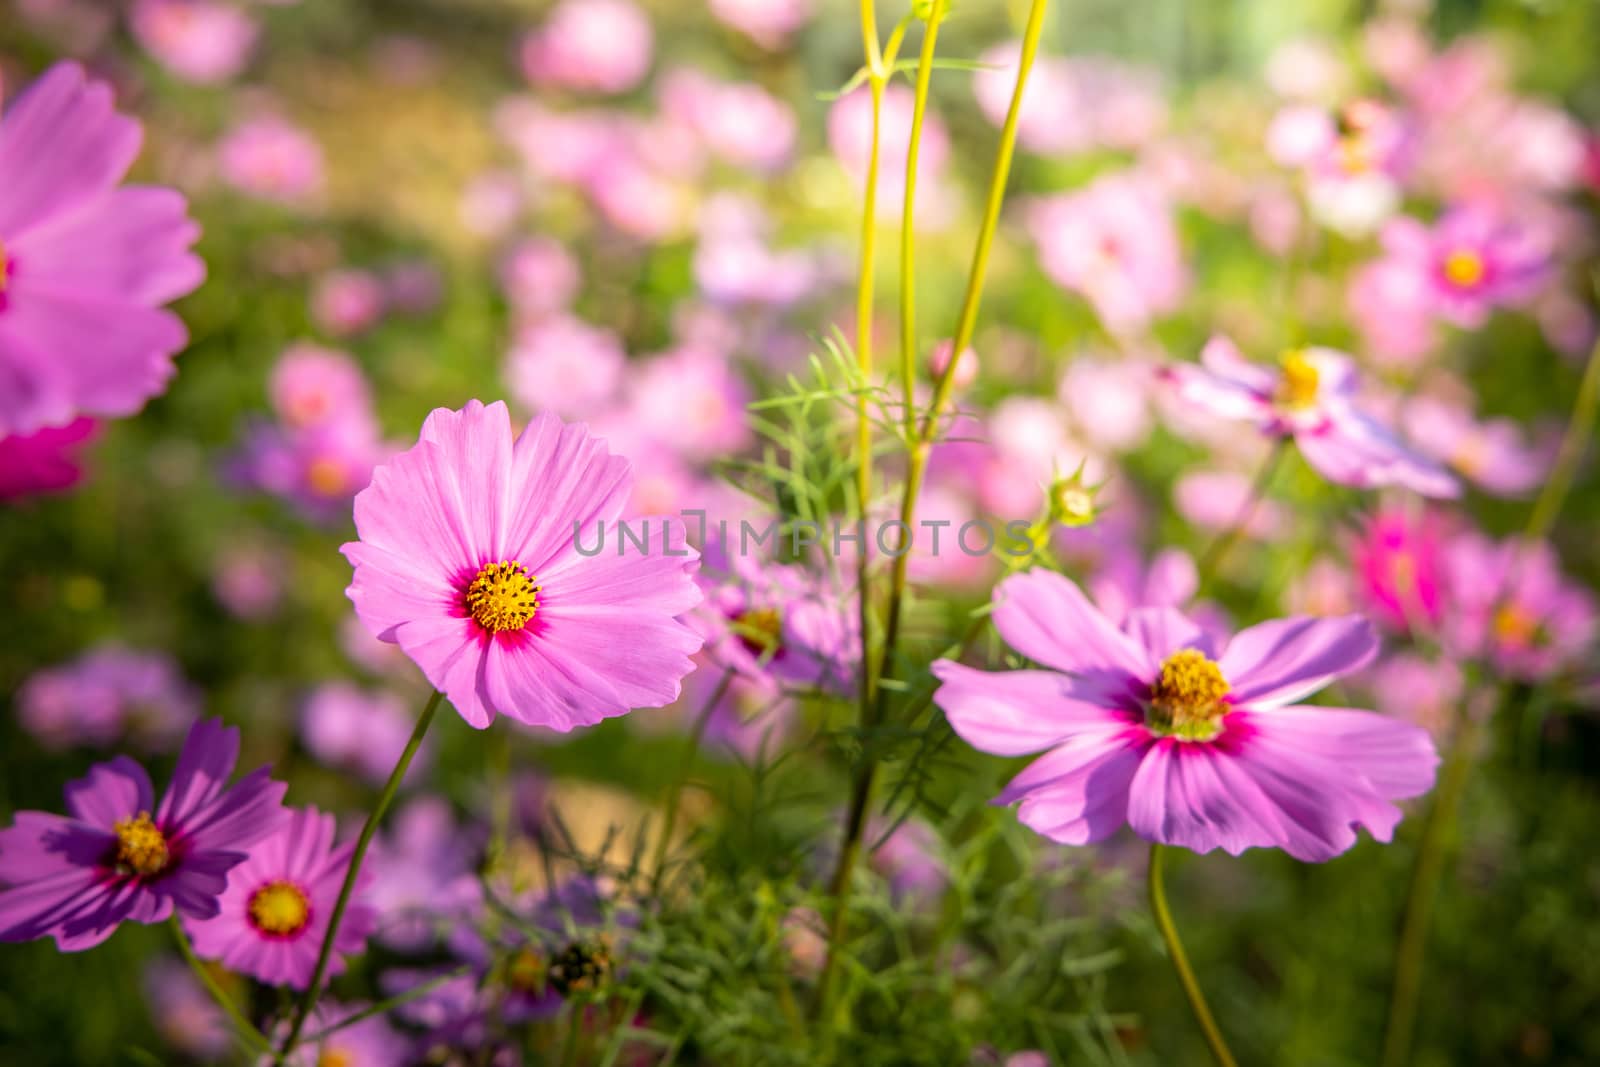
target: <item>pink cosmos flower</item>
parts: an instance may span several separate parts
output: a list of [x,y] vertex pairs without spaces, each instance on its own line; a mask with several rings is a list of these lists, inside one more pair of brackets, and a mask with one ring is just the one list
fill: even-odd
[[84,473],[75,454],[95,436],[98,425],[92,418],[78,418],[64,426],[41,429],[31,434],[0,437],[0,502],[69,489],[77,485]]
[[1470,329],[1482,326],[1493,308],[1526,304],[1550,278],[1551,249],[1543,233],[1484,207],[1466,206],[1446,213],[1431,229],[1409,216],[1395,219],[1385,226],[1381,236],[1386,259],[1403,267],[1427,285],[1434,314],[1455,325]]
[[506,362],[506,379],[512,396],[528,411],[548,411],[564,418],[584,418],[602,413],[613,400],[622,381],[626,360],[621,338],[611,330],[587,323],[569,314],[558,314],[526,324],[517,334]]
[[788,37],[807,22],[814,13],[815,0],[708,0],[709,11],[719,20],[737,29],[769,51],[777,51],[784,46]]
[[653,357],[633,372],[628,388],[627,417],[638,420],[638,429],[647,437],[691,460],[704,461],[734,453],[748,445],[753,436],[746,414],[751,392],[723,354],[695,347],[685,347]]
[[1445,646],[1456,656],[1482,659],[1497,671],[1527,682],[1540,682],[1582,662],[1590,653],[1600,624],[1593,596],[1583,586],[1564,577],[1554,548],[1546,542],[1525,543],[1513,537],[1497,543],[1473,531],[1457,536],[1445,550],[1449,608],[1442,620]]
[[1154,318],[1175,309],[1187,291],[1189,280],[1172,217],[1172,205],[1155,184],[1133,173],[1105,175],[1080,191],[1035,200],[1029,211],[1029,227],[1038,245],[1042,269],[1056,284],[1084,295],[1109,330],[1120,334],[1137,333]]
[[67,816],[35,811],[18,812],[12,827],[0,832],[0,941],[22,941],[51,936],[62,951],[80,951],[104,942],[122,921],[162,922],[176,911],[189,919],[215,916],[231,870],[247,859],[245,850],[280,827],[287,813],[280,806],[286,785],[269,780],[265,767],[227,787],[239,750],[239,731],[212,718],[194,725],[179,757],[170,787],[157,806],[146,770],[126,756],[94,766],[85,778],[67,784]]
[[[311,807],[293,810],[280,829],[251,848],[248,858],[230,873],[216,910],[205,918],[186,918],[185,926],[199,956],[220,961],[224,967],[268,984],[307,988],[353,851],[353,841],[335,848],[336,819]],[[363,872],[339,928],[329,972],[332,976],[344,972],[344,956],[360,953],[376,919],[363,893],[371,874]]]
[[[1148,71],[1100,57],[1081,56],[1070,59],[1046,55],[1037,57],[1025,93],[1018,123],[1018,142],[1027,150],[1052,157],[1104,148],[1135,148],[1153,138],[1166,120],[1166,107],[1157,79]],[[984,116],[997,127],[1004,122],[1014,92],[1021,45],[1014,41],[993,46],[980,55],[981,68],[973,74],[973,90]]]
[[1543,480],[1550,465],[1550,456],[1524,442],[1522,428],[1513,420],[1500,417],[1479,422],[1464,408],[1432,397],[1420,396],[1407,403],[1402,417],[1408,436],[1426,453],[1491,493],[1504,496],[1524,496]]
[[1440,333],[1434,313],[1433,287],[1430,280],[1403,262],[1388,258],[1379,258],[1360,267],[1351,275],[1346,302],[1352,320],[1372,357],[1386,363],[1410,366],[1427,356],[1439,343]]
[[418,443],[376,470],[372,483],[354,502],[359,540],[342,546],[355,571],[348,593],[363,624],[381,639],[398,644],[472,727],[483,728],[498,714],[562,732],[643,706],[662,706],[675,700],[701,639],[680,618],[701,599],[692,575],[698,555],[687,547],[681,521],[652,518],[643,528],[649,544],[642,551],[616,527],[632,484],[629,462],[612,454],[582,426],[567,425],[551,414],[540,415],[514,438],[506,405],[471,402],[461,411],[437,409],[425,420]]
[[1180,398],[1216,416],[1253,422],[1262,433],[1275,438],[1292,437],[1309,464],[1332,482],[1360,487],[1401,485],[1428,496],[1451,497],[1460,494],[1457,480],[1435,464],[1409,450],[1392,433],[1356,405],[1357,378],[1353,361],[1344,354],[1320,346],[1286,352],[1278,373],[1247,361],[1229,339],[1219,336],[1206,343],[1199,365],[1172,365],[1162,373],[1176,385]]
[[359,365],[346,353],[302,341],[286,348],[272,370],[268,383],[269,396],[279,419],[288,427],[300,430],[352,418],[370,422],[372,405],[370,389]]
[[580,289],[581,277],[577,261],[564,245],[552,238],[534,237],[516,243],[500,261],[499,274],[500,283],[513,309],[521,319],[534,319],[566,310]]
[[1400,203],[1400,184],[1408,169],[1410,138],[1404,122],[1394,110],[1374,100],[1356,100],[1335,114],[1309,105],[1289,106],[1278,112],[1268,130],[1268,153],[1280,164],[1301,170],[1306,182],[1306,193],[1312,215],[1331,229],[1351,237],[1371,233]]
[[302,203],[318,195],[323,188],[324,166],[322,150],[316,141],[300,128],[278,117],[269,116],[245,120],[228,132],[217,146],[220,173],[224,181],[241,192],[265,200],[288,204]]
[[178,78],[198,84],[215,84],[230,80],[240,72],[248,61],[260,30],[254,19],[236,7],[210,0],[134,0],[129,17],[133,35],[159,62]]
[[180,195],[163,187],[117,186],[138,152],[142,132],[138,123],[113,111],[110,87],[87,79],[77,64],[61,62],[52,68],[7,111],[0,125],[0,224],[0,437],[31,434],[43,428],[67,424],[80,415],[129,415],[164,389],[173,372],[172,357],[188,340],[182,321],[159,306],[193,290],[205,275],[202,262],[187,250],[199,234]]
[[368,421],[347,417],[335,422],[295,431],[272,425],[258,425],[248,434],[241,454],[230,465],[233,476],[240,482],[289,500],[314,521],[328,521],[338,517],[351,498],[368,484],[374,467],[390,449],[375,436],[376,427]]
[[[906,86],[892,82],[885,91],[880,118],[880,147],[878,181],[879,214],[884,221],[898,220],[903,208],[906,168],[914,106],[914,92]],[[827,128],[829,146],[853,181],[864,187],[870,158],[872,111],[870,91],[863,85],[836,100],[828,113]],[[919,226],[938,224],[949,208],[943,175],[950,156],[950,136],[939,114],[931,108],[925,114],[919,150],[915,218]]]
[[942,684],[934,697],[958,734],[981,751],[1010,756],[1046,751],[998,795],[996,803],[1020,802],[1021,822],[1055,841],[1076,845],[1105,839],[1126,823],[1143,839],[1205,852],[1221,847],[1233,855],[1253,847],[1277,847],[1304,861],[1325,861],[1353,846],[1358,826],[1387,842],[1402,815],[1394,801],[1419,795],[1431,787],[1438,758],[1426,730],[1373,712],[1295,703],[1374,659],[1378,645],[1370,625],[1359,617],[1279,619],[1250,627],[1222,645],[1172,609],[1137,609],[1119,629],[1098,612],[1071,580],[1039,570],[1009,578],[996,589],[994,623],[1008,643],[1043,668],[991,674],[941,659],[932,668]]
[[753,83],[722,83],[693,70],[680,70],[669,77],[663,91],[662,114],[680,120],[701,139],[714,156],[734,165],[758,171],[770,171],[783,166],[792,152],[797,134],[795,114],[784,102]]
[[348,337],[362,333],[376,325],[385,311],[386,294],[381,280],[371,271],[347,268],[330,272],[316,283],[311,296],[311,312],[313,320],[324,330],[337,337]]
[[653,51],[653,35],[648,17],[629,0],[563,0],[550,13],[543,26],[527,38],[522,47],[522,64],[525,75],[533,85],[605,93],[622,93],[638,85],[648,71]]
[[282,554],[269,548],[244,543],[227,546],[213,565],[211,590],[218,603],[235,618],[248,621],[258,621],[271,616],[282,602],[285,578],[290,569]]
[[200,714],[201,694],[184,678],[176,662],[162,654],[131,649],[115,644],[103,644],[67,663],[41,670],[28,677],[16,694],[16,709],[21,725],[47,749],[60,750],[76,745],[107,746],[126,740],[149,752],[170,751],[190,730]]

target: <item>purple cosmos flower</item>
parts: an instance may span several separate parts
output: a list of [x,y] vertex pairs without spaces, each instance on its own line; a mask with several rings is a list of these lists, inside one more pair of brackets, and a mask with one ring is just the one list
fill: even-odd
[[388,947],[403,951],[417,951],[429,947],[441,922],[462,917],[475,911],[482,901],[482,886],[475,874],[480,844],[471,828],[458,826],[448,803],[441,798],[421,796],[396,813],[389,832],[376,841],[369,865],[374,876],[368,897],[378,917],[377,939]]
[[66,786],[68,816],[32,811],[19,812],[12,828],[0,832],[0,941],[25,941],[51,935],[62,951],[78,951],[102,943],[123,921],[162,922],[176,911],[189,919],[216,916],[229,872],[248,858],[245,849],[277,830],[287,815],[280,806],[286,785],[269,780],[265,767],[251,773],[230,788],[225,785],[238,757],[239,731],[213,718],[194,725],[179,757],[170,787],[157,807],[148,773],[127,756],[94,766],[87,776]]
[[498,714],[562,732],[643,706],[662,706],[675,700],[702,639],[679,618],[701,599],[692,575],[698,556],[687,547],[682,522],[673,519],[636,520],[630,530],[649,539],[645,548],[624,537],[617,523],[631,487],[631,466],[579,427],[542,414],[514,438],[505,404],[471,401],[461,412],[438,408],[425,421],[418,444],[376,469],[371,485],[355,498],[355,522],[361,540],[342,546],[355,571],[348,593],[362,622],[381,639],[398,644],[473,727],[484,728]]
[[[395,1029],[379,1014],[343,1027],[318,1041],[302,1040],[284,1063],[290,1067],[393,1067],[414,1061],[412,1042],[408,1037]],[[323,997],[308,1022],[307,1034],[316,1034],[362,1012],[368,1006],[358,1002],[340,1003]]]
[[[185,924],[199,957],[219,960],[225,967],[271,985],[289,985],[302,990],[309,984],[353,850],[353,842],[335,847],[335,816],[309,808],[294,810],[278,831],[251,848],[248,858],[230,873],[216,910],[205,918],[187,918]],[[329,973],[336,976],[344,970],[343,956],[361,953],[376,918],[363,893],[370,876],[363,871],[339,929]]]
[[31,434],[0,437],[0,502],[15,500],[43,493],[69,489],[77,485],[83,474],[75,453],[93,439],[98,425],[93,419],[79,418],[61,427],[41,429]]
[[[412,714],[395,694],[383,692],[369,693],[347,682],[332,682],[318,686],[306,699],[300,721],[301,735],[309,751],[319,762],[331,767],[351,770],[375,787],[384,784],[409,741],[414,723]],[[407,782],[425,771],[432,754],[425,743],[406,775]]]
[[1402,485],[1428,496],[1451,497],[1460,494],[1458,482],[1439,466],[1407,449],[1391,432],[1356,406],[1357,379],[1353,361],[1343,354],[1320,346],[1286,352],[1278,373],[1246,361],[1230,340],[1220,336],[1210,339],[1201,354],[1202,365],[1173,365],[1162,373],[1175,384],[1182,399],[1219,417],[1251,421],[1268,437],[1293,437],[1308,463],[1332,482],[1360,487]]
[[1402,814],[1393,801],[1429,790],[1439,758],[1425,729],[1371,712],[1295,704],[1334,679],[1367,665],[1378,651],[1371,625],[1359,617],[1279,619],[1246,629],[1222,646],[1174,609],[1136,609],[1119,629],[1096,610],[1074,583],[1054,572],[1036,570],[1005,580],[996,590],[993,622],[1010,645],[1045,668],[991,674],[942,659],[932,669],[943,684],[934,697],[957,733],[981,751],[1007,756],[1046,751],[998,795],[995,803],[1019,802],[1022,823],[1057,842],[1079,844],[1105,839],[1126,823],[1143,839],[1204,852],[1220,847],[1235,855],[1251,847],[1278,847],[1305,861],[1325,861],[1354,845],[1358,825],[1387,842]]
[[110,745],[128,737],[146,751],[168,751],[189,731],[200,714],[200,696],[169,656],[106,644],[92,650],[73,661],[37,672],[26,680],[16,695],[19,721],[44,747],[60,751],[75,744]]
[[128,415],[164,389],[172,373],[172,357],[188,340],[181,320],[159,306],[193,290],[205,275],[202,262],[187,250],[199,234],[180,195],[168,189],[118,185],[137,154],[141,138],[140,124],[114,111],[110,87],[89,80],[75,63],[52,66],[6,113],[0,124],[0,186],[7,190],[0,206],[0,437],[66,424],[79,415]]

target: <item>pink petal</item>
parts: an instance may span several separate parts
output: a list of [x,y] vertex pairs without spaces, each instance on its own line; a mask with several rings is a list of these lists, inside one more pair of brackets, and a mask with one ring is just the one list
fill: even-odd
[[531,421],[515,443],[511,466],[513,483],[517,486],[517,503],[506,532],[506,544],[514,556],[542,577],[583,561],[575,546],[581,530],[585,545],[593,544],[602,521],[609,531],[622,512],[632,488],[631,466],[625,458],[610,454],[603,441],[590,435],[583,424],[567,424],[547,413]]
[[1328,618],[1299,617],[1266,622],[1237,633],[1217,663],[1232,688],[1232,699],[1237,706],[1271,707],[1287,704],[1320,690],[1334,679],[1364,667],[1377,655],[1378,641],[1370,622],[1357,615]]
[[199,236],[199,226],[188,216],[186,200],[177,192],[163,188],[132,186],[118,189],[32,229],[22,238],[11,241],[8,249],[25,268],[27,283],[44,290],[69,294],[90,292],[119,300],[153,307],[192,292],[206,275],[203,262],[187,250]]
[[425,419],[419,441],[433,444],[429,459],[434,466],[435,486],[444,509],[459,532],[465,556],[458,562],[475,567],[512,558],[505,532],[515,506],[511,498],[520,485],[511,478],[512,439],[509,412],[503,401],[486,405],[470,399],[461,411],[437,408]]
[[1057,745],[1079,732],[1097,733],[1110,725],[1123,726],[1127,718],[1118,712],[1074,697],[1070,677],[1044,670],[993,672],[972,669],[946,659],[933,663],[931,671],[942,683],[933,696],[957,734],[979,751],[1006,756],[1029,754]]
[[162,799],[158,819],[164,825],[182,825],[221,795],[236,765],[240,741],[239,728],[225,726],[219,718],[199,721],[192,728],[180,753],[171,783]]
[[993,617],[996,628],[1008,644],[1032,660],[1071,673],[1108,675],[1148,680],[1155,670],[1147,651],[1113,626],[1072,581],[1054,572],[1036,569],[1007,578],[995,588]]
[[1146,607],[1132,611],[1123,626],[1124,632],[1144,647],[1156,662],[1163,661],[1174,652],[1187,648],[1197,648],[1213,658],[1215,654],[1211,640],[1198,625],[1172,607]]
[[1290,706],[1250,715],[1250,722],[1259,735],[1269,738],[1273,743],[1314,752],[1340,765],[1347,773],[1363,778],[1379,795],[1389,800],[1421,796],[1433,787],[1439,758],[1429,731],[1419,726],[1371,711],[1310,706]]

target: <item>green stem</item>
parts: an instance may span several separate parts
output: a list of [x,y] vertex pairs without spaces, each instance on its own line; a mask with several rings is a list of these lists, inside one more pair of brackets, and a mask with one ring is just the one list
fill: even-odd
[[386,1014],[394,1009],[423,998],[444,984],[472,973],[474,967],[467,965],[440,975],[397,995],[373,1004],[305,1037],[304,1041],[309,1044],[317,1044],[334,1034],[375,1016]]
[[442,699],[442,692],[435,691],[427,702],[407,743],[361,830],[323,940],[312,979],[301,998],[292,1025],[275,1059],[280,1064],[292,1052],[319,997],[343,918],[356,885],[365,854],[413,759],[424,738]]
[[1473,747],[1476,741],[1476,727],[1469,714],[1458,715],[1458,725],[1442,774],[1439,788],[1426,815],[1406,899],[1395,962],[1382,1059],[1383,1067],[1402,1067],[1409,1062],[1416,1021],[1431,916],[1448,855],[1451,833],[1471,768]]
[[[1038,50],[1048,0],[1033,0],[1022,46],[1017,80],[1001,136],[985,208],[948,362],[937,379],[932,406],[918,431],[908,439],[908,469],[899,518],[910,530],[939,417],[947,404],[955,370],[972,337],[991,250],[1008,181],[1025,86]],[[819,982],[817,1000],[819,1015],[827,1015],[838,964],[837,954],[847,927],[846,895],[859,854],[877,773],[877,760],[868,752],[853,782],[844,839],[829,890],[834,902],[827,957]],[[888,692],[881,684],[894,659],[906,586],[909,552],[903,552],[894,561],[881,655],[874,685],[863,687],[862,725],[866,728],[881,720]],[[906,212],[901,224],[909,229],[915,168],[908,169]],[[865,703],[876,689],[875,710],[869,717]],[[943,16],[945,3],[936,4],[930,23]],[[931,64],[925,62],[919,69],[919,86]],[[871,671],[870,660],[864,657],[861,669],[864,675]],[[932,58],[925,40],[926,59]],[[863,629],[863,651],[867,635]]]
[[686,746],[681,772],[676,783],[669,793],[664,812],[661,834],[654,851],[652,866],[652,893],[659,891],[668,856],[670,841],[677,822],[685,782],[692,769],[712,714],[730,686],[735,672],[728,667],[694,719]]
[[1216,570],[1252,520],[1286,451],[1285,439],[1280,438],[1274,441],[1269,452],[1250,487],[1246,498],[1236,515],[1203,553],[1196,565],[1202,588],[1209,584]]
[[930,88],[938,31],[947,7],[944,0],[935,0],[927,18],[917,70],[912,118],[907,153],[903,204],[901,220],[899,309],[900,313],[900,364],[906,442],[908,447],[918,432],[914,390],[916,377],[915,266],[915,237],[914,212],[921,138]]
[[174,912],[169,924],[181,955],[217,1005],[224,1011],[243,1040],[256,1052],[271,1052],[271,1043],[259,1029],[250,1022],[197,956],[183,928],[180,917]]
[[1197,1022],[1219,1067],[1237,1067],[1237,1063],[1228,1047],[1210,1010],[1183,947],[1169,910],[1163,882],[1163,870],[1166,847],[1152,843],[1148,867],[1149,901],[1154,918]]
[[1589,443],[1600,406],[1600,341],[1597,341],[1589,354],[1572,413],[1563,436],[1555,463],[1530,515],[1525,531],[1528,540],[1542,539],[1549,533],[1575,480],[1578,466]]

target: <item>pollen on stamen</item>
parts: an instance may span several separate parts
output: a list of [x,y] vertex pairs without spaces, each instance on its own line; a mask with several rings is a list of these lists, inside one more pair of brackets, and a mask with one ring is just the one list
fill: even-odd
[[1197,649],[1184,649],[1174,653],[1163,662],[1160,675],[1152,687],[1146,710],[1146,724],[1153,732],[1186,740],[1210,740],[1222,732],[1221,719],[1231,710],[1226,698],[1231,689],[1219,666]]
[[537,612],[542,585],[519,562],[503,561],[482,566],[467,588],[465,596],[466,607],[473,618],[483,629],[491,633],[522,630]]
[[1473,288],[1482,282],[1486,273],[1486,266],[1481,255],[1471,249],[1457,249],[1445,258],[1442,269],[1445,277],[1451,284],[1459,288]]
[[1320,385],[1320,375],[1316,366],[1308,359],[1303,351],[1296,349],[1285,353],[1281,359],[1282,374],[1277,395],[1278,403],[1291,408],[1304,408],[1312,406],[1316,402]]
[[116,865],[123,873],[149,877],[161,873],[169,865],[171,857],[170,847],[163,832],[154,823],[148,811],[143,811],[133,818],[126,818],[115,822],[113,829],[117,839]]
[[291,882],[279,880],[267,883],[250,896],[248,911],[251,924],[263,932],[274,936],[285,937],[298,933],[308,925],[310,916],[310,902],[305,892]]

